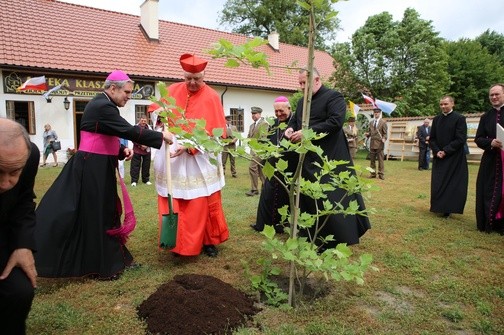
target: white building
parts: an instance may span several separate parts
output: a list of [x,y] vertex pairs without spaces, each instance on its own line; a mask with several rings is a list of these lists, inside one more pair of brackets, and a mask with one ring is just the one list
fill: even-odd
[[[0,116],[14,119],[26,126],[34,143],[42,148],[43,125],[49,123],[57,133],[63,147],[59,153],[61,161],[66,161],[66,148],[77,148],[79,141],[79,122],[86,104],[102,87],[107,74],[117,68],[128,73],[136,83],[137,92],[120,113],[131,123],[136,123],[150,103],[149,95],[157,96],[156,83],[160,81],[169,83],[182,80],[183,74],[179,64],[179,56],[185,53],[192,53],[209,60],[206,72],[206,82],[220,94],[225,113],[233,116],[233,122],[245,135],[251,122],[250,108],[255,105],[264,109],[263,116],[273,116],[272,102],[279,95],[292,95],[298,87],[296,67],[303,67],[308,61],[308,52],[306,48],[280,43],[278,34],[274,33],[269,36],[268,43],[256,49],[267,54],[270,65],[270,75],[263,69],[255,69],[249,66],[226,68],[222,59],[212,59],[205,51],[222,38],[236,45],[245,43],[249,37],[160,20],[157,13],[158,0],[146,0],[139,8],[140,16],[131,15],[49,0],[26,0],[20,1],[0,0],[2,29],[0,29],[0,67],[2,84],[0,90]],[[61,84],[66,86],[54,92],[46,99],[40,91],[15,91],[27,78],[45,76],[49,90]],[[315,64],[323,79],[329,77],[334,70],[332,57],[327,52],[315,51]]]

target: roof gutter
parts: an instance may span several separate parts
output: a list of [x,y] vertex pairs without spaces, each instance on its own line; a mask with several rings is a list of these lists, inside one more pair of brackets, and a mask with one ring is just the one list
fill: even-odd
[[224,96],[228,89],[228,87],[226,84],[224,92],[221,94],[221,103],[223,107],[224,105]]

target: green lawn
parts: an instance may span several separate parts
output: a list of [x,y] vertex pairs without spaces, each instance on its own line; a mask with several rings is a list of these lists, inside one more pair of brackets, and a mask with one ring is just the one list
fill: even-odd
[[[429,212],[430,186],[430,171],[417,171],[417,162],[385,161],[385,181],[375,181],[380,190],[366,195],[366,205],[377,209],[371,218],[372,228],[353,249],[356,255],[370,252],[374,257],[374,264],[381,271],[368,273],[362,286],[351,283],[329,283],[330,294],[291,311],[267,307],[255,317],[256,328],[242,329],[235,334],[296,334],[300,335],[365,334],[504,334],[504,237],[497,234],[480,233],[476,229],[474,209],[475,197],[475,182],[478,165],[470,165],[469,190],[465,214],[446,219]],[[157,216],[155,187],[141,184],[134,189],[128,186],[139,223],[127,245],[142,267],[126,271],[119,280],[110,282],[87,280],[39,279],[39,286],[28,321],[28,334],[145,334],[145,324],[136,317],[136,307],[162,284],[168,281],[176,274],[193,273],[212,275],[247,293],[251,293],[248,280],[243,273],[242,260],[249,262],[254,269],[256,258],[267,256],[261,248],[263,237],[248,226],[254,222],[258,197],[246,197],[245,193],[250,187],[247,161],[238,160],[238,179],[229,178],[222,195],[231,236],[229,240],[219,247],[220,255],[214,259],[204,256],[188,259],[174,257],[157,249]],[[39,169],[35,192],[40,198],[62,168],[46,168]],[[366,166],[370,163],[364,159],[364,153],[360,153],[356,163]]]

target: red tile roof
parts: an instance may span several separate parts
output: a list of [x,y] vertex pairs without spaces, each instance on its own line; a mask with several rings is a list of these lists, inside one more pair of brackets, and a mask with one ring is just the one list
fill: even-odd
[[[211,44],[223,38],[240,45],[248,40],[246,36],[160,20],[159,25],[159,41],[148,41],[140,27],[140,16],[126,14],[50,0],[0,0],[0,66],[15,67],[23,67],[48,71],[76,72],[103,75],[118,68],[137,78],[169,81],[182,79],[182,71],[178,62],[180,55],[184,53],[194,53],[206,59],[211,59],[203,51],[210,48]],[[268,76],[264,70],[243,66],[231,69],[223,66],[224,60],[210,60],[206,73],[207,82],[217,84],[268,89],[289,90],[298,90],[297,73],[275,67],[284,67],[297,62],[297,67],[307,64],[307,48],[280,43],[280,51],[274,51],[268,44],[257,49],[266,53],[270,62],[272,75]],[[316,51],[315,64],[325,79],[334,71],[332,57],[326,52]]]

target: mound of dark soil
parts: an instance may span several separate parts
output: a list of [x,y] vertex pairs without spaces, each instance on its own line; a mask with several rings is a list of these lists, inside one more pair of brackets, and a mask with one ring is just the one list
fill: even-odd
[[176,275],[173,280],[161,286],[138,307],[138,314],[140,318],[145,319],[149,330],[152,334],[175,335],[199,335],[203,334],[226,335],[231,334],[233,329],[246,324],[251,317],[260,310],[254,306],[254,300],[215,277],[194,274]]

